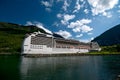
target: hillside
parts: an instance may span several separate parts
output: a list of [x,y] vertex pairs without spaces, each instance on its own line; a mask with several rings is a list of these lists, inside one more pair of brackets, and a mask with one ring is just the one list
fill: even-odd
[[39,31],[38,30],[43,33],[47,33],[42,29],[38,28],[35,26],[26,26],[10,23],[6,23],[0,22],[0,53],[16,53],[21,52],[21,47],[24,37],[26,33],[30,33],[35,31]]
[[[51,33],[47,33],[44,29],[40,28],[38,28],[38,27],[33,25],[29,26],[20,25],[11,23],[8,23],[0,22],[0,54],[5,53],[20,53],[21,52],[21,48],[23,40],[24,40],[25,34],[34,32],[39,31],[43,33],[49,34]],[[63,38],[63,37],[55,33],[53,33],[53,35],[54,37]]]
[[93,41],[99,42],[97,43],[101,46],[108,46],[120,44],[120,24],[116,26],[115,26],[112,28],[106,31],[102,34],[94,39]]

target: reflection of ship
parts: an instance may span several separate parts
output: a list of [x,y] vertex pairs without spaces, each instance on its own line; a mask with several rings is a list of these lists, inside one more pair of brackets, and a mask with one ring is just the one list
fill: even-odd
[[[27,35],[23,43],[23,52],[21,53],[26,54],[57,54],[72,53],[83,53],[90,52],[88,51],[92,49],[95,50],[99,50],[99,48],[98,44],[94,44],[93,42],[91,43],[85,43],[77,41],[78,40],[66,39],[62,38],[62,37],[49,34],[45,34],[40,32],[33,32],[35,33],[27,34]],[[93,47],[96,46],[98,47]]]

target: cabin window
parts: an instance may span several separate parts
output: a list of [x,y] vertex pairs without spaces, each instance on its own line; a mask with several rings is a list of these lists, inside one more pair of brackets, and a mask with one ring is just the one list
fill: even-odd
[[57,45],[56,48],[61,48],[61,46]]
[[25,45],[23,46],[27,46],[29,45]]

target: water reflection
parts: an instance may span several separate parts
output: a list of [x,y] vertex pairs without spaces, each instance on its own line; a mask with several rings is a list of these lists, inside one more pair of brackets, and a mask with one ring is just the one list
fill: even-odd
[[[120,61],[119,63],[120,59],[118,56],[112,60],[110,60],[114,57],[107,56],[101,57],[103,56],[76,56],[72,57],[51,57],[33,58],[22,58],[20,72],[21,70],[21,80],[112,80],[114,79],[116,75],[120,73],[120,69],[117,67],[120,67]],[[115,64],[117,63],[116,68],[115,66],[113,67],[114,63]],[[119,61],[117,62],[115,62],[116,60],[117,58]]]
[[116,80],[116,78],[119,74],[120,76],[120,55],[112,56],[83,56],[65,57],[48,57],[34,58],[30,58],[11,56],[0,56],[0,80]]

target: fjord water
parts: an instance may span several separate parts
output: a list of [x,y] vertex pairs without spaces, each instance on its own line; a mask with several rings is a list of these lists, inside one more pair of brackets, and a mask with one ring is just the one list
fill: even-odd
[[120,76],[120,55],[108,55],[104,56],[77,56],[59,57],[49,57],[31,58],[22,57],[10,56],[0,56],[0,80],[116,80],[116,78],[119,74]]

